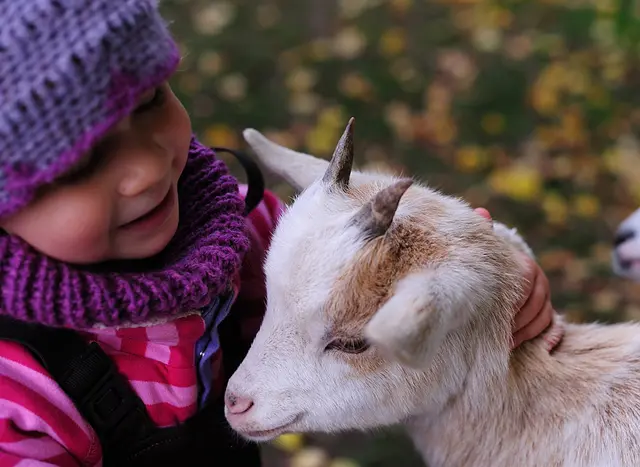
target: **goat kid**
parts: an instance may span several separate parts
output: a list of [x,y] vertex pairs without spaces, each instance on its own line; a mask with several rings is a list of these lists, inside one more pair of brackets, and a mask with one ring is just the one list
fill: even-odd
[[329,162],[279,146],[252,129],[243,134],[263,164],[302,191],[280,219],[265,262],[268,302],[265,318],[248,354],[230,380],[226,392],[226,419],[242,437],[264,442],[286,432],[336,432],[353,429],[364,430],[402,423],[429,467],[481,467],[522,466],[611,467],[640,465],[640,328],[637,324],[599,325],[566,325],[563,342],[550,356],[540,337],[510,352],[511,325],[523,287],[522,261],[516,250],[529,250],[516,233],[497,223],[495,229],[462,201],[439,193],[412,181],[386,174],[352,171],[353,151],[352,120]]
[[640,209],[638,209],[623,221],[620,225],[616,234],[612,259],[614,272],[619,276],[636,281],[640,281]]

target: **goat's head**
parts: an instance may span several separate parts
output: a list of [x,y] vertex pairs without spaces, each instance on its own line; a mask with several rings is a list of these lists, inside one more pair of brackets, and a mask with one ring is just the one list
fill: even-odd
[[511,246],[493,231],[490,224],[464,203],[407,180],[387,175],[353,171],[353,121],[349,122],[330,162],[278,146],[253,130],[245,130],[245,137],[263,163],[302,191],[280,219],[265,263],[268,299],[266,315],[249,353],[229,383],[226,395],[228,421],[239,433],[251,439],[264,440],[286,431],[331,431],[356,428],[362,429],[395,423],[419,411],[434,411],[461,389],[470,368],[482,364],[489,373],[507,368],[511,315],[521,290],[521,264]]
[[640,281],[640,209],[638,209],[621,223],[616,234],[613,253],[613,266],[615,273],[623,277],[636,281]]

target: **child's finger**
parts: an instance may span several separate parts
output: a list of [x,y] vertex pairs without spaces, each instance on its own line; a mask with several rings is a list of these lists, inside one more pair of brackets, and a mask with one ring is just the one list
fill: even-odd
[[525,284],[525,290],[523,291],[523,295],[519,302],[517,306],[519,311],[524,307],[531,297],[533,288],[534,288],[539,271],[538,267],[536,262],[526,254],[522,253],[526,263],[526,269],[524,274]]
[[474,211],[486,219],[492,222],[492,218],[488,210],[484,208],[478,208],[474,209]]
[[551,323],[553,312],[550,302],[546,304],[544,311],[540,313],[526,326],[514,334],[512,344],[512,349],[517,347],[524,342],[529,340],[541,334]]
[[536,274],[532,288],[528,299],[514,318],[514,322],[513,331],[516,332],[528,325],[539,315],[549,301],[549,291],[541,277],[541,274]]

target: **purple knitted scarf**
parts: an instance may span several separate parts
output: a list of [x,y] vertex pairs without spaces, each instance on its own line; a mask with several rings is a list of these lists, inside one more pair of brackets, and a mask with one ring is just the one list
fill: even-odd
[[165,318],[205,306],[212,298],[228,289],[234,275],[238,270],[249,243],[242,214],[244,203],[238,192],[237,181],[230,174],[222,161],[216,160],[212,151],[192,139],[188,161],[179,183],[180,222],[176,234],[164,251],[152,258],[142,260],[113,262],[87,268],[68,264],[50,258],[36,251],[19,238],[5,234],[0,236],[0,314],[9,315],[18,319],[47,325],[84,329],[99,325],[111,327],[126,324],[138,324]]

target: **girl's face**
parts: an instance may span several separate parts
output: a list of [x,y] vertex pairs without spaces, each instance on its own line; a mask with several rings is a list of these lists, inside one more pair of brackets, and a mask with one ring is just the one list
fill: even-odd
[[117,259],[132,259],[149,257],[161,251],[175,234],[179,218],[177,183],[186,163],[191,135],[191,123],[185,110],[166,83],[143,95],[135,111],[116,125],[74,168],[53,184],[45,188],[39,196],[24,209],[0,221],[0,227],[10,233],[19,237],[44,254],[65,262],[85,264]]

